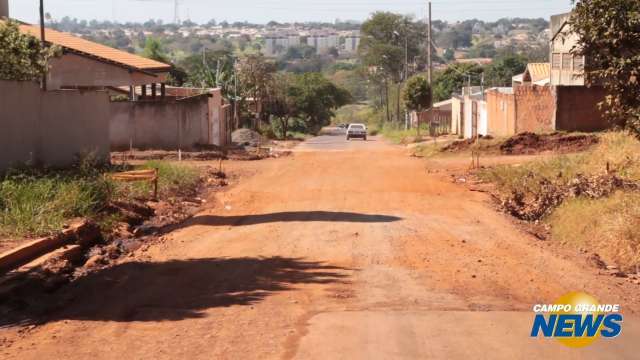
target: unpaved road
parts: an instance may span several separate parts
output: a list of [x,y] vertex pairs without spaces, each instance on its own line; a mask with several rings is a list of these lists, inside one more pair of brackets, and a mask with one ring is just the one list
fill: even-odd
[[[260,359],[529,358],[638,358],[640,333],[638,287],[588,268],[580,256],[566,253],[522,233],[507,217],[492,210],[487,196],[453,184],[443,175],[427,173],[424,160],[407,157],[405,151],[378,140],[345,142],[341,136],[322,136],[298,147],[292,157],[240,164],[238,169],[252,174],[224,193],[219,193],[214,205],[156,244],[110,269],[100,271],[60,290],[68,305],[35,328],[10,327],[0,330],[0,356],[11,359]],[[602,300],[622,304],[626,316],[622,336],[612,341],[599,340],[589,348],[577,350],[564,347],[554,340],[531,339],[532,303],[549,303],[565,293],[582,289]]]

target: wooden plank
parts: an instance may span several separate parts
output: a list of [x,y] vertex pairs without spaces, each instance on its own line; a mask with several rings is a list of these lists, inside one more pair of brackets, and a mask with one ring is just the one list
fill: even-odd
[[56,249],[73,242],[74,237],[72,232],[64,232],[64,233],[54,236],[38,239],[8,251],[0,255],[0,275],[24,265]]
[[0,275],[30,263],[35,260],[66,245],[77,245],[86,248],[93,246],[101,237],[100,230],[96,224],[86,220],[81,220],[73,223],[66,229],[55,235],[35,240],[8,251],[0,255]]
[[154,187],[153,194],[153,198],[157,200],[158,192],[158,185],[159,171],[156,167],[156,169],[142,170],[138,170],[114,174],[110,175],[113,180],[124,182],[129,182],[146,181],[153,182]]

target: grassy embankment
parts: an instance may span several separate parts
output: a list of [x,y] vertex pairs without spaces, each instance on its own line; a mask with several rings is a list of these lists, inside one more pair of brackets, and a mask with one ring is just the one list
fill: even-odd
[[[0,180],[0,238],[41,236],[57,232],[71,219],[79,217],[91,218],[106,226],[113,221],[101,213],[112,200],[134,198],[150,198],[152,185],[146,182],[132,183],[115,183],[103,174],[103,170],[86,163],[70,170],[60,171],[37,171],[31,170],[11,171]],[[191,167],[159,161],[150,161],[137,168],[159,168],[159,197],[167,196],[173,189],[194,186],[199,180],[199,171]],[[116,171],[119,169],[106,169],[106,171]]]
[[[548,192],[560,192],[576,183],[576,179],[589,179],[593,191],[584,195],[572,196],[564,196],[558,206],[551,206],[539,220],[549,226],[552,239],[567,245],[597,253],[607,262],[616,264],[621,269],[627,271],[637,271],[640,267],[640,192],[632,190],[616,190],[611,193],[605,191],[603,195],[592,195],[598,193],[599,179],[606,179],[612,176],[631,183],[640,182],[640,142],[632,136],[621,132],[612,132],[603,135],[599,144],[589,151],[577,154],[560,155],[547,160],[541,160],[517,166],[500,166],[484,170],[480,175],[483,180],[496,184],[499,192],[506,195],[519,194],[526,199],[534,199],[533,203],[538,203],[554,198]],[[602,187],[606,187],[606,181],[602,181]]]

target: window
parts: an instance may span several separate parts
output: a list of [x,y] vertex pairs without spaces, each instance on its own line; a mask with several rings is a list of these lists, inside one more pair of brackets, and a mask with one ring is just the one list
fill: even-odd
[[562,56],[562,69],[565,70],[569,70],[571,69],[572,61],[573,57],[569,54],[567,53],[563,53]]
[[584,69],[585,60],[583,56],[574,56],[573,58],[573,62],[574,70],[582,72]]
[[561,54],[559,53],[553,53],[552,56],[552,68],[555,69],[560,69],[561,61]]

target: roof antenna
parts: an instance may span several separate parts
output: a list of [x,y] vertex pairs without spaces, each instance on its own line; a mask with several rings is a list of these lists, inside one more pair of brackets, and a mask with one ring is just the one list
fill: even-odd
[[178,25],[180,24],[179,13],[179,1],[181,0],[174,0],[174,24]]

